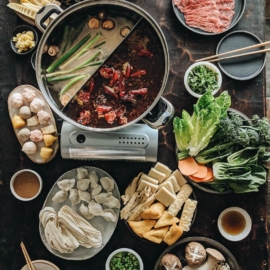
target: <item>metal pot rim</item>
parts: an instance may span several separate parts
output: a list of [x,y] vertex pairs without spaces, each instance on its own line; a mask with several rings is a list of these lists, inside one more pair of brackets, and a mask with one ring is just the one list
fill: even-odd
[[[36,68],[36,78],[40,89],[45,98],[49,105],[56,114],[64,120],[77,127],[86,130],[94,131],[99,132],[104,132],[113,131],[127,127],[143,119],[154,107],[161,97],[166,86],[167,80],[168,80],[170,64],[169,63],[169,52],[166,40],[164,35],[161,29],[155,20],[144,10],[136,5],[132,3],[121,0],[95,0],[90,2],[81,2],[70,7],[61,13],[47,28],[42,36],[38,46],[35,64]],[[46,43],[49,36],[57,25],[61,21],[67,17],[75,11],[88,7],[93,6],[100,5],[104,5],[109,5],[120,6],[128,9],[138,14],[149,22],[154,29],[159,38],[163,48],[165,61],[165,68],[164,75],[161,88],[157,96],[149,108],[136,119],[124,125],[110,128],[96,128],[88,126],[84,126],[76,122],[72,119],[66,116],[55,104],[51,99],[42,80],[41,59],[42,53],[42,49]]]

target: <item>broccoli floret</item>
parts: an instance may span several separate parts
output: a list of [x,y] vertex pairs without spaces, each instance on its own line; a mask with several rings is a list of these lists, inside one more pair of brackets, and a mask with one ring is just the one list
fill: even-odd
[[260,138],[260,142],[263,143],[269,144],[270,142],[270,125],[268,120],[266,117],[262,117],[261,120],[258,115],[253,115],[252,118],[253,123],[253,127],[255,127],[258,132]]
[[260,137],[258,133],[255,129],[251,128],[248,128],[247,126],[246,131],[246,132],[250,139],[250,145],[255,145],[259,144],[260,140]]
[[228,113],[229,117],[234,125],[238,126],[242,126],[243,124],[243,119],[240,115],[233,112],[230,112]]

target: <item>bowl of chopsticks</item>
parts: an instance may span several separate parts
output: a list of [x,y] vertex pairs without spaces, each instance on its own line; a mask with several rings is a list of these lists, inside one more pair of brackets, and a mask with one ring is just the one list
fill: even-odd
[[270,51],[270,48],[265,47],[270,45],[270,41],[262,42],[257,36],[250,32],[241,30],[232,32],[223,37],[218,44],[216,50],[216,54],[211,56],[196,60],[196,62],[204,61],[213,62],[217,63],[221,71],[229,77],[236,80],[248,80],[253,78],[259,74],[263,69],[265,65],[266,61],[266,52]]

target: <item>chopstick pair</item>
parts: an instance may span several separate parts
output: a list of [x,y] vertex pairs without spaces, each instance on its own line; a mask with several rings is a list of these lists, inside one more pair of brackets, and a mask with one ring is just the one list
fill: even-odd
[[22,241],[20,245],[22,249],[22,253],[23,252],[26,262],[27,262],[28,270],[35,270],[35,269],[30,258],[28,253],[25,247],[23,242]]
[[269,52],[270,50],[270,48],[266,49],[249,52],[241,54],[231,55],[232,56],[220,57],[223,56],[228,55],[228,54],[241,52],[246,50],[260,47],[270,45],[270,41],[266,41],[268,42],[264,42],[253,45],[238,49],[211,56],[199,59],[194,62],[204,61],[215,62],[223,60],[235,58],[239,57],[252,55],[262,53]]

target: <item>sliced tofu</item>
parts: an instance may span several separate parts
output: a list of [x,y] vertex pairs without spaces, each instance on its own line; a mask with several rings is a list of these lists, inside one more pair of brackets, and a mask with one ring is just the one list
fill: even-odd
[[146,187],[150,187],[153,194],[154,193],[155,193],[158,188],[158,185],[153,184],[145,180],[141,180],[137,190],[138,191],[144,190]]
[[27,126],[34,126],[39,125],[38,117],[37,116],[33,116],[33,117],[27,119]]
[[174,188],[172,183],[169,181],[167,180],[163,182],[158,186],[158,190],[162,188],[163,187],[167,188],[167,191],[168,189],[171,193],[175,194]]
[[155,197],[156,199],[156,200],[160,201],[162,203],[167,207],[172,204],[175,200],[176,199],[176,195],[170,192],[167,188],[163,187],[156,193]]
[[145,174],[142,174],[140,180],[141,182],[141,180],[145,180],[153,184],[158,185],[158,180]]
[[53,125],[48,125],[50,126],[47,126],[43,128],[41,128],[43,134],[50,134],[56,132],[56,131]]
[[160,183],[166,178],[166,174],[159,171],[154,168],[151,168],[148,174],[149,176],[154,178],[158,180],[159,184]]
[[187,181],[183,176],[179,170],[178,169],[176,170],[170,175],[175,177],[177,181],[181,188],[183,186],[187,183]]
[[178,182],[175,176],[174,177],[173,175],[169,177],[165,182],[169,181],[170,182],[172,183],[174,190],[175,194],[176,193],[181,189],[181,187]]
[[164,173],[166,175],[165,179],[166,179],[170,176],[171,172],[171,169],[165,165],[159,162],[158,161],[154,167],[154,168],[160,172]]

